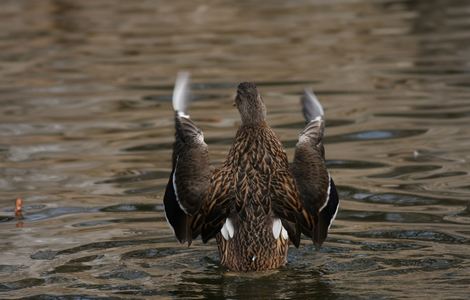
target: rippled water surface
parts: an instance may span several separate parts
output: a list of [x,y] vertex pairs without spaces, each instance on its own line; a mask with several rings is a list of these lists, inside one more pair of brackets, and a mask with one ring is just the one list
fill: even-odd
[[[0,265],[0,298],[62,299],[89,298],[248,298],[389,299],[466,299],[470,293],[470,179],[470,2],[454,0],[404,1],[385,0],[301,1],[131,1],[3,0],[0,5]],[[175,73],[183,68],[193,73],[194,102],[190,113],[204,131],[214,165],[223,161],[240,119],[231,104],[238,81],[256,80],[268,107],[269,122],[284,142],[290,158],[303,123],[298,100],[304,86],[313,86],[325,108],[327,117],[326,146],[328,165],[336,181],[342,201],[340,211],[325,246],[318,252],[306,238],[299,249],[290,249],[288,266],[276,271],[252,274],[231,273],[219,265],[214,241],[206,245],[197,240],[190,248],[177,244],[165,220],[162,203],[163,190],[170,172],[171,144],[173,140],[173,115],[170,102]],[[15,198],[24,198],[23,220],[14,217]]]

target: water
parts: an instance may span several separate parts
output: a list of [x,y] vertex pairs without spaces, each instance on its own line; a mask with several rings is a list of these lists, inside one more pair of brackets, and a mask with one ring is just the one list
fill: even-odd
[[[3,0],[0,7],[0,218],[0,298],[70,299],[81,298],[250,298],[393,299],[465,299],[470,292],[470,185],[468,176],[470,155],[470,3],[466,1],[235,1],[48,1]],[[162,196],[169,173],[173,125],[170,101],[174,76],[181,68],[193,72],[195,100],[191,109],[192,117],[204,131],[214,165],[223,161],[240,119],[231,105],[237,82],[255,79],[263,95],[269,111],[269,122],[284,142],[290,157],[303,124],[298,99],[304,86],[313,86],[325,108],[327,118],[326,147],[328,164],[337,184],[342,201],[337,220],[323,249],[318,253],[307,239],[300,248],[290,250],[288,265],[280,270],[254,274],[229,273],[219,265],[215,244],[196,242],[189,248],[177,244],[163,215]],[[24,198],[24,220],[14,219],[14,201],[18,197]]]

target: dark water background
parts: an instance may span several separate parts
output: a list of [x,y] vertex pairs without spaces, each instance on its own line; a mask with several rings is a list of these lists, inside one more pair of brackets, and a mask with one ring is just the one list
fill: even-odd
[[[470,292],[470,41],[470,2],[457,0],[397,1],[390,0],[298,1],[130,1],[2,0],[0,10],[0,298],[76,299],[80,296],[91,298],[176,298],[285,299],[290,298],[317,299],[468,299]],[[255,79],[268,106],[269,122],[284,142],[290,157],[303,124],[298,98],[305,85],[314,87],[327,112],[326,148],[328,163],[342,197],[341,209],[330,236],[320,253],[305,239],[300,249],[291,248],[288,266],[277,271],[245,275],[228,272],[218,265],[215,243],[195,242],[190,249],[177,244],[164,218],[162,202],[163,190],[169,174],[173,123],[170,99],[176,72],[183,69],[193,72],[195,99],[190,113],[204,131],[215,164],[224,159],[240,118],[231,105],[237,82]],[[24,220],[14,218],[14,199],[24,198]]]

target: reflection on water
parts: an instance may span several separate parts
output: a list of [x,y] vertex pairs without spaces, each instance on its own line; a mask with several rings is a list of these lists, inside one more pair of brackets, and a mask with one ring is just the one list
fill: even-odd
[[[95,298],[228,298],[232,299],[345,298],[467,298],[468,294],[470,259],[469,149],[470,131],[470,4],[466,1],[269,1],[265,2],[147,1],[9,1],[2,1],[0,13],[0,115],[0,298],[52,299]],[[283,141],[290,157],[303,123],[298,100],[303,88],[313,85],[327,112],[326,144],[328,163],[344,202],[326,245],[318,252],[307,239],[299,249],[290,249],[288,266],[272,272],[249,274],[231,273],[219,266],[215,244],[196,242],[189,248],[177,244],[163,214],[162,197],[169,173],[174,118],[170,104],[174,75],[183,68],[192,72],[194,79],[194,102],[190,113],[204,131],[214,165],[224,159],[240,119],[231,104],[238,81],[257,80],[268,108],[269,122]],[[23,198],[22,217],[15,216],[15,199]]]

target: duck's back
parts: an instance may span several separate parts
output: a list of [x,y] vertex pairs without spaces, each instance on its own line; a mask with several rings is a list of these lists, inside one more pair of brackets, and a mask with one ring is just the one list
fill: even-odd
[[[286,233],[282,234],[283,229],[280,220],[273,214],[272,203],[273,197],[280,197],[272,192],[273,184],[277,184],[279,174],[289,173],[287,157],[278,138],[270,128],[265,124],[254,126],[242,126],[238,131],[234,142],[223,168],[231,178],[233,198],[228,219],[217,238],[222,264],[233,270],[244,271],[276,268],[286,263],[288,244],[288,238]],[[286,182],[287,186],[294,182]]]

